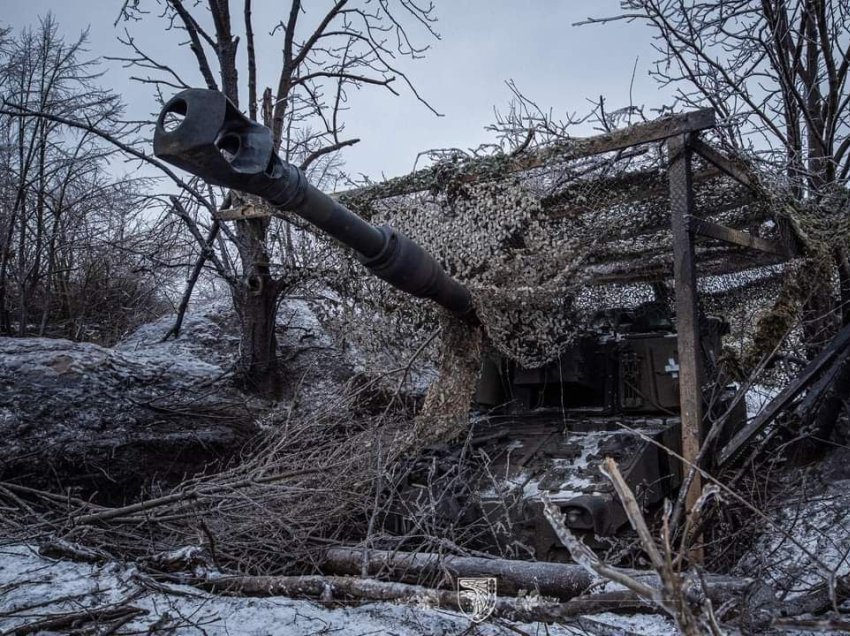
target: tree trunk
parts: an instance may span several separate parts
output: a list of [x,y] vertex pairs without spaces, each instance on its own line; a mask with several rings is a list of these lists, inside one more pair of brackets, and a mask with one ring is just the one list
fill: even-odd
[[844,247],[835,248],[834,257],[839,276],[839,281],[841,308],[841,317],[842,325],[850,324],[850,259],[848,259],[848,250]]
[[282,390],[282,380],[277,356],[276,321],[277,306],[282,288],[280,282],[273,279],[270,272],[265,240],[268,223],[267,219],[249,219],[237,222],[237,235],[244,276],[238,287],[233,289],[234,306],[241,322],[241,342],[238,369],[238,381],[244,390],[272,399],[278,398]]
[[277,355],[277,341],[275,333],[276,320],[275,319],[279,295],[274,288],[274,283],[270,277],[257,277],[263,281],[261,289],[256,290],[252,287],[244,288],[237,292],[240,297],[235,303],[241,322],[241,347],[238,374],[238,380],[244,390],[274,399],[280,396],[282,389],[282,383]]

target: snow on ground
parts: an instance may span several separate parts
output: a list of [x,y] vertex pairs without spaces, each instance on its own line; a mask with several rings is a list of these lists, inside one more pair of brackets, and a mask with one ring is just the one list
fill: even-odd
[[310,342],[314,346],[333,347],[334,341],[325,330],[315,313],[307,302],[301,299],[285,298],[281,303],[277,316],[277,324],[285,329],[280,341],[281,346],[303,346],[305,340]]
[[381,603],[327,607],[311,601],[285,598],[249,598],[217,596],[186,586],[153,584],[133,566],[114,563],[99,565],[49,559],[39,555],[35,547],[24,545],[0,546],[0,632],[56,615],[125,601],[144,612],[115,633],[146,633],[157,629],[176,634],[241,635],[287,635],[339,634],[347,636],[386,635],[401,636],[472,634],[491,635],[527,634],[560,636],[586,634],[590,628],[595,633],[649,636],[664,636],[677,633],[671,622],[654,615],[621,616],[608,613],[580,619],[575,626],[547,626],[540,624],[509,624],[503,621],[487,621],[476,628],[466,617],[456,612],[401,604]]
[[748,420],[756,417],[779,392],[779,390],[774,388],[761,385],[753,385],[747,391],[745,397],[747,416]]
[[738,566],[739,571],[761,576],[776,590],[787,593],[787,598],[798,596],[833,577],[850,574],[850,467],[845,450],[838,450],[813,469],[805,472],[804,478],[788,490],[781,500],[767,511],[772,523],[764,522],[755,544]]
[[154,360],[164,357],[172,359],[197,359],[219,367],[228,367],[232,362],[238,349],[239,333],[232,318],[233,312],[232,306],[222,300],[209,302],[202,306],[193,307],[184,317],[179,337],[163,341],[164,337],[175,324],[176,314],[168,314],[155,321],[142,325],[115,345],[115,350]]

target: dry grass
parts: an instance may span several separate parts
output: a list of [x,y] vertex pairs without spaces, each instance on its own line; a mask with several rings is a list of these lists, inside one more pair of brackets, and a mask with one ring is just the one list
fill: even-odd
[[213,564],[229,570],[250,573],[288,573],[314,560],[323,544],[340,542],[365,534],[375,495],[375,483],[402,450],[395,442],[410,425],[410,415],[402,406],[376,414],[365,408],[372,396],[370,383],[348,384],[319,411],[308,414],[274,411],[263,421],[265,432],[231,467],[219,473],[194,477],[167,491],[153,494],[134,504],[118,508],[105,508],[73,497],[43,493],[12,484],[0,486],[0,497],[6,513],[0,521],[0,533],[9,538],[44,540],[50,537],[97,548],[115,557],[142,558],[186,546],[201,546]]

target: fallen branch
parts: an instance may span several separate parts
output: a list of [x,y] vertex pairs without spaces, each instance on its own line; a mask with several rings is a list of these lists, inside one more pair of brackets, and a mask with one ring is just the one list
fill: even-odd
[[[272,475],[264,478],[246,479],[235,482],[199,487],[193,490],[181,491],[160,497],[117,508],[108,508],[95,513],[73,518],[74,522],[78,524],[87,524],[97,521],[103,521],[117,518],[181,502],[193,501],[203,496],[282,480],[298,476],[326,471],[335,467],[333,466],[318,466],[309,468]],[[127,521],[138,521],[139,519],[128,518]]]
[[[652,564],[662,582],[661,594],[654,594],[651,599],[657,603],[675,620],[681,632],[689,636],[697,636],[708,631],[713,634],[719,633],[710,602],[703,604],[694,603],[692,608],[686,593],[686,581],[681,572],[674,569],[672,552],[668,532],[664,536],[664,555],[659,548],[649,530],[638,503],[619,471],[616,461],[609,457],[603,461],[601,471],[611,482],[624,507],[627,516],[632,527],[637,533],[644,551],[649,555]],[[665,530],[670,529],[665,524]]]
[[147,610],[130,606],[119,607],[109,606],[101,608],[94,608],[53,616],[13,628],[7,631],[3,632],[2,636],[21,636],[43,632],[51,632],[79,627],[91,623],[102,623],[116,621],[121,621],[123,625],[125,619],[130,619],[142,614],[146,614]]
[[[622,502],[627,515],[656,571],[653,579],[643,579],[630,572],[606,564],[582,542],[576,538],[564,523],[563,513],[543,493],[544,515],[558,538],[569,551],[574,559],[590,571],[626,587],[637,597],[669,614],[675,620],[682,634],[697,636],[704,633],[719,634],[720,629],[712,608],[724,602],[715,589],[713,595],[705,576],[689,576],[674,569],[674,562],[669,539],[669,528],[665,528],[663,552],[656,544],[648,528],[633,494],[625,483],[614,460],[608,457],[603,463],[601,470],[610,479]],[[749,591],[749,585],[725,596],[726,601],[741,601]],[[765,587],[757,581],[750,581],[750,585]],[[767,590],[770,599],[774,599],[772,591]]]
[[[244,596],[305,596],[319,598],[325,601],[344,596],[373,601],[403,601],[455,610],[461,609],[457,592],[453,590],[441,590],[422,586],[355,577],[317,576],[252,576],[226,577],[198,581],[193,584],[207,591]],[[644,601],[627,592],[612,592],[573,600],[563,603],[544,597],[532,595],[520,598],[500,597],[495,598],[494,616],[527,622],[562,622],[585,614],[615,611],[646,611],[651,609]]]
[[[368,554],[367,573],[372,576],[385,576],[391,579],[409,583],[446,574],[453,578],[462,577],[497,577],[499,592],[514,595],[523,590],[564,600],[577,597],[599,580],[580,565],[471,557],[450,556],[428,553],[397,552],[370,550]],[[355,548],[339,547],[329,549],[322,567],[325,571],[337,574],[359,574],[365,550]]]

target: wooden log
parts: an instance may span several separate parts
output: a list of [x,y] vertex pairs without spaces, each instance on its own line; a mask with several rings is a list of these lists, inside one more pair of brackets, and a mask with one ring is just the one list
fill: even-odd
[[760,192],[760,185],[756,179],[750,174],[746,165],[728,158],[704,141],[693,135],[690,141],[690,147],[707,161],[742,184],[756,192]]
[[[350,576],[312,576],[226,576],[193,581],[193,585],[207,591],[242,596],[270,596],[313,597],[328,601],[344,596],[371,601],[406,601],[454,610],[461,609],[457,589],[438,589],[417,585]],[[656,608],[629,590],[597,593],[575,598],[564,602],[542,596],[527,596],[519,598],[496,596],[493,616],[529,622],[563,622],[583,615],[605,612],[658,612]],[[728,601],[744,598],[755,583],[750,580],[725,576],[703,575],[704,591],[716,606]],[[658,586],[657,574],[644,572],[637,575],[644,576]]]
[[[457,591],[357,577],[315,575],[311,576],[246,576],[224,577],[194,582],[195,586],[210,592],[244,596],[271,596],[314,597],[329,601],[342,596],[352,597],[366,601],[400,601],[414,602],[419,606],[426,605],[453,610],[461,610]],[[576,599],[563,603],[543,597],[533,599],[496,596],[492,616],[527,622],[543,621],[548,623],[564,621],[581,615],[613,611],[632,612],[640,611],[653,612],[657,610],[630,592],[615,591]]]
[[[744,162],[728,158],[704,141],[699,139],[694,135],[690,142],[691,148],[711,164],[718,168],[738,182],[750,189],[756,197],[762,198],[764,189],[759,182],[758,179]],[[789,257],[798,255],[802,248],[799,237],[790,220],[779,215],[775,220],[782,236],[782,249]]]
[[[464,182],[474,182],[507,174],[530,170],[552,162],[567,161],[624,149],[632,146],[659,141],[685,133],[711,128],[715,125],[714,109],[707,108],[662,118],[590,137],[565,140],[533,151],[512,156],[511,155],[468,159],[459,163],[458,172],[464,174]],[[439,171],[439,165],[380,183],[346,191],[333,195],[341,201],[376,200],[426,190],[432,186]]]
[[843,327],[818,356],[790,383],[752,420],[736,433],[726,446],[718,454],[717,463],[722,466],[738,453],[744,445],[766,426],[804,390],[811,385],[814,379],[833,358],[850,344],[850,325]]
[[691,135],[684,134],[667,140],[669,160],[668,176],[670,188],[671,221],[673,236],[674,273],[676,305],[677,348],[679,360],[679,386],[681,417],[682,455],[685,461],[684,469],[686,476],[682,488],[684,499],[680,496],[674,514],[674,521],[681,509],[680,503],[684,503],[686,512],[691,510],[701,491],[700,475],[692,468],[696,462],[703,436],[701,375],[702,371],[699,336],[695,255],[693,237],[687,222],[694,212],[694,202],[692,180],[692,159],[689,144]]
[[[494,558],[447,556],[434,553],[370,550],[368,560],[369,576],[381,576],[404,582],[418,581],[425,577],[446,572],[452,577],[497,577],[499,593],[516,594],[522,590],[564,600],[578,597],[591,587],[604,581],[602,577],[590,573],[578,563],[560,563],[537,561],[525,561]],[[325,571],[335,574],[359,574],[362,569],[363,550],[359,548],[337,547],[328,549],[322,566]],[[721,601],[742,593],[752,585],[752,579],[704,573],[700,579],[706,584],[706,592],[713,601]],[[652,571],[623,569],[624,573],[650,587],[660,587],[659,577]],[[604,599],[606,595],[594,594],[587,598]]]
[[[573,598],[585,592],[597,579],[579,564],[572,564],[451,556],[428,553],[394,552],[373,550],[368,553],[368,573],[373,576],[383,575],[394,580],[417,582],[429,577],[438,577],[444,572],[455,579],[459,577],[497,577],[500,593],[515,595],[521,590],[532,591],[536,590],[541,594],[563,599]],[[322,568],[326,571],[338,574],[357,574],[361,572],[363,553],[361,549],[341,547],[328,549]]]
[[[614,283],[623,283],[646,282],[670,279],[673,275],[673,264],[671,255],[662,253],[661,258],[628,259],[610,263],[593,264],[586,267],[582,273],[589,285],[602,285]],[[761,253],[745,253],[742,249],[725,246],[697,247],[696,255],[700,276],[724,275],[772,266],[784,260],[772,255]]]
[[698,235],[732,244],[759,250],[767,253],[783,256],[787,256],[785,249],[781,244],[755,236],[749,233],[695,217],[689,217],[688,222],[690,231]]

